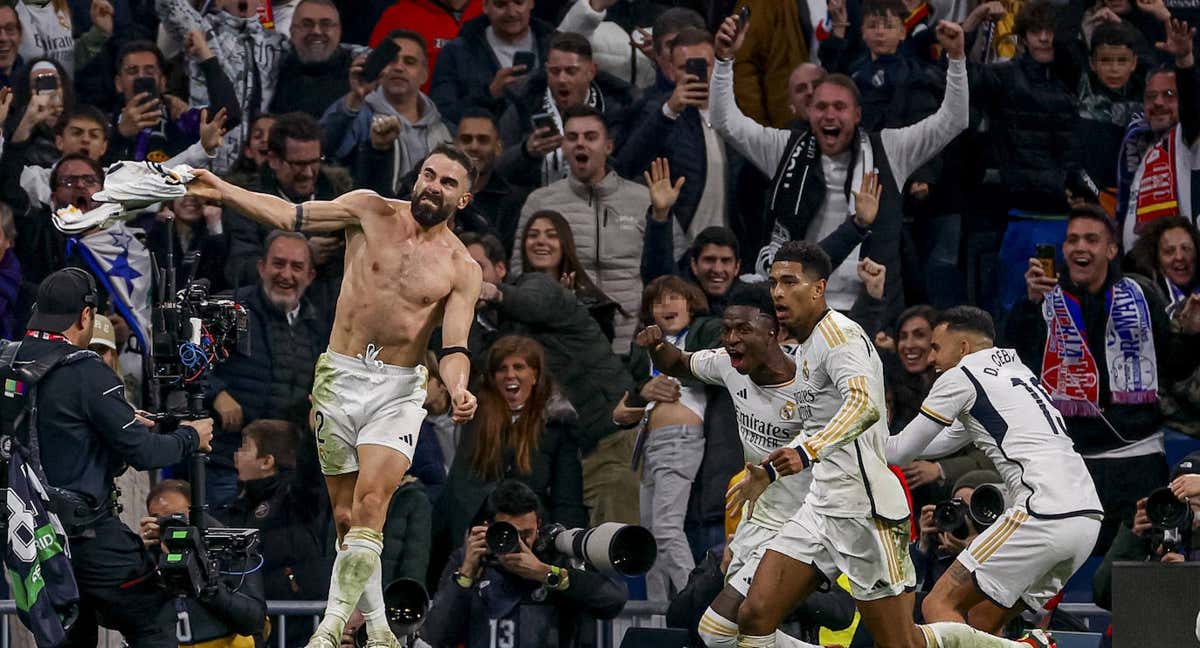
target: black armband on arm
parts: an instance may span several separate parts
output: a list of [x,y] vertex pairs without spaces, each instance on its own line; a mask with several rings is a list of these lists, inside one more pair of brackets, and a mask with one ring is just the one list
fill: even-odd
[[466,347],[460,346],[453,346],[451,347],[445,347],[440,350],[438,354],[439,360],[443,359],[451,355],[458,354],[466,355],[469,359],[470,353]]
[[295,209],[296,214],[295,216],[294,231],[301,232],[303,228],[303,204],[296,204]]

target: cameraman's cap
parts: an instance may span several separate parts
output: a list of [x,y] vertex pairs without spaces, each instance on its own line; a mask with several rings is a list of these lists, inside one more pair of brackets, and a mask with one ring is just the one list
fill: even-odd
[[1200,451],[1191,453],[1183,458],[1174,468],[1171,475],[1171,480],[1183,475],[1196,474],[1200,474]]
[[968,472],[961,476],[954,484],[950,494],[952,494],[963,488],[969,488],[976,489],[986,484],[1004,484],[1003,479],[999,473],[993,470],[981,469],[977,469]]
[[95,282],[91,275],[85,271],[77,268],[67,268],[56,271],[45,278],[38,287],[34,310],[28,324],[28,328],[43,331],[57,333],[67,330],[78,318],[81,311],[87,306],[95,307],[97,303],[97,291]]
[[117,350],[114,327],[109,319],[105,315],[97,314],[94,319],[92,338],[89,347],[97,346]]

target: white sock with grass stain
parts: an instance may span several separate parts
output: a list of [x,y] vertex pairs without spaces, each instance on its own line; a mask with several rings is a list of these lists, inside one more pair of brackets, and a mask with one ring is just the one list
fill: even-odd
[[343,542],[345,549],[338,552],[334,562],[325,615],[314,634],[319,634],[339,638],[350,615],[358,603],[372,575],[378,573],[381,567],[380,556],[382,549],[382,533],[366,527],[352,527],[347,533]]

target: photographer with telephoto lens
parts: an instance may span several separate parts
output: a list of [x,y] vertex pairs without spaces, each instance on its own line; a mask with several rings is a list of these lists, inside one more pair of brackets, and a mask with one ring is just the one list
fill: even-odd
[[[471,527],[464,546],[453,553],[442,574],[429,616],[422,629],[421,637],[435,648],[464,645],[468,648],[486,648],[496,645],[511,645],[526,648],[554,648],[578,645],[587,620],[613,618],[621,611],[629,595],[623,582],[588,569],[578,568],[561,548],[566,545],[573,554],[580,555],[594,566],[624,573],[643,573],[653,561],[654,537],[642,528],[609,524],[583,532],[557,527],[542,529],[538,496],[526,485],[513,479],[499,482],[482,509],[479,523]],[[587,536],[600,534],[619,527],[610,546],[622,545],[624,532],[640,543],[639,531],[646,534],[650,549],[648,562],[645,554],[621,555],[616,549],[598,556]]]
[[1138,501],[1132,522],[1123,522],[1101,565],[1093,577],[1093,594],[1096,605],[1112,610],[1112,565],[1118,561],[1159,562],[1167,564],[1200,561],[1200,497],[1190,497],[1175,492],[1180,485],[1200,478],[1200,452],[1193,452],[1182,459],[1172,471],[1170,485],[1157,488],[1149,496]]
[[931,591],[933,586],[954,561],[959,553],[987,526],[975,518],[987,519],[984,515],[987,502],[975,502],[982,489],[990,494],[1000,493],[998,514],[1004,511],[1004,502],[1001,491],[996,487],[1003,483],[1000,475],[992,470],[975,470],[965,474],[955,482],[951,491],[951,499],[922,507],[919,518],[920,535],[919,540],[911,545],[910,552],[918,577],[918,592],[925,593]]
[[[49,508],[57,515],[69,544],[70,565],[78,587],[79,605],[77,620],[62,619],[58,634],[66,627],[65,646],[97,646],[97,624],[120,631],[128,642],[140,648],[178,646],[169,609],[171,596],[156,584],[154,563],[137,535],[117,518],[114,478],[127,468],[146,470],[178,463],[198,450],[208,451],[212,435],[211,419],[187,421],[168,434],[154,434],[154,423],[134,411],[125,398],[122,380],[93,352],[85,350],[92,338],[98,291],[94,277],[78,268],[66,268],[50,274],[38,288],[36,306],[22,341],[0,345],[0,366],[6,398],[0,398],[0,426],[27,451],[29,459],[21,475],[10,475],[12,485],[31,470],[48,490]],[[64,582],[47,576],[46,563],[53,549],[42,541],[57,540],[49,524],[36,529],[37,552],[23,554],[18,544],[35,533],[32,525],[24,532],[16,527],[32,522],[28,500],[20,511],[12,505],[14,492],[9,493],[10,554],[30,556],[30,561],[6,566],[29,582],[42,579],[40,592],[55,592]],[[56,630],[45,623],[49,615],[33,614],[23,620],[41,641]],[[37,614],[40,590],[27,589],[33,600],[24,602]]]

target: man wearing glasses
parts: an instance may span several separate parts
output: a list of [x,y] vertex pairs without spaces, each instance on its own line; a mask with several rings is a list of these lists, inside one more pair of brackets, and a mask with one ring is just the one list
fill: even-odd
[[[339,13],[332,0],[301,0],[292,15],[290,26],[290,38],[291,50],[281,64],[277,88],[270,105],[270,111],[277,114],[295,111],[305,112],[318,119],[328,107],[351,90],[350,70],[356,56],[366,52],[366,48],[342,42],[342,25]],[[278,30],[279,8],[275,6],[275,16]]]
[[[262,167],[258,177],[247,189],[277,196],[294,203],[316,200],[330,200],[352,189],[352,181],[345,169],[325,163],[322,149],[323,131],[314,118],[305,113],[295,112],[281,115],[269,133],[267,164]],[[261,256],[269,229],[250,220],[236,211],[226,207],[224,224],[231,237],[226,279],[233,288],[256,284],[258,280],[257,262]],[[344,238],[339,231],[330,235],[313,235],[308,238],[313,248],[317,277],[308,294],[320,312],[332,315],[343,267]]]
[[49,179],[51,191],[49,205],[26,209],[27,204],[17,202],[12,205],[15,221],[20,235],[13,246],[21,265],[22,282],[31,290],[52,272],[66,265],[66,236],[55,228],[51,219],[54,210],[72,205],[85,212],[96,206],[90,195],[101,190],[104,175],[99,163],[84,155],[78,153],[65,156],[51,171]]
[[[1200,207],[1200,196],[1191,195],[1191,175],[1200,168],[1200,102],[1193,49],[1196,30],[1178,19],[1171,19],[1165,23],[1166,39],[1158,48],[1174,57],[1174,67],[1153,71],[1147,81],[1143,96],[1144,126],[1139,134],[1131,128],[1122,151],[1119,170],[1119,193],[1118,221],[1121,225],[1123,249],[1131,249],[1145,226],[1154,219],[1171,216],[1182,216],[1194,223]],[[1139,152],[1129,150],[1140,143],[1145,147]],[[1136,170],[1129,168],[1130,161],[1136,161]]]

